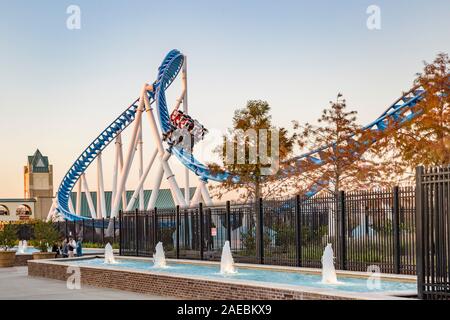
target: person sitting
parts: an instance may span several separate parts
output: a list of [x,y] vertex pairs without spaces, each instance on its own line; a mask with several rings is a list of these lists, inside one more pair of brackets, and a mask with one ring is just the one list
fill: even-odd
[[52,252],[55,253],[56,257],[59,257],[60,256],[59,243],[54,243],[52,247]]
[[68,243],[67,239],[64,239],[62,246],[62,256],[63,258],[67,258],[68,256]]
[[74,252],[76,248],[76,244],[73,238],[74,237],[69,237],[69,240],[67,244],[68,252],[68,256],[69,258],[73,258],[74,256]]
[[81,257],[82,255],[82,238],[79,238],[76,244],[76,255],[77,257]]

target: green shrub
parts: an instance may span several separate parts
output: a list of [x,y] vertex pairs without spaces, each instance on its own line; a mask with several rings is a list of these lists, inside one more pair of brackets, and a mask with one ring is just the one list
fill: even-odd
[[[249,229],[245,232],[241,232],[242,241],[244,248],[244,254],[247,255],[256,255],[256,236],[255,238],[256,229],[254,228],[250,228],[252,229]],[[270,247],[270,246],[272,242],[271,238],[272,238],[270,233],[266,230],[265,229],[264,236],[264,247],[266,248]]]
[[174,245],[172,236],[176,229],[174,228],[170,228],[166,229],[162,229],[161,232],[161,241],[164,245],[165,250],[168,251],[174,250]]
[[[85,248],[96,248],[94,249],[100,248],[104,248],[106,244],[100,243],[87,242],[83,242],[82,245]],[[118,242],[111,243],[113,249],[119,249],[120,246]]]
[[40,221],[35,224],[34,229],[34,236],[32,240],[32,245],[36,248],[43,252],[47,252],[47,248],[52,246],[58,241],[59,237],[58,231],[55,228],[52,223],[48,223],[43,221]]
[[0,231],[0,247],[4,249],[6,251],[16,245],[17,237],[17,229],[16,225],[11,224],[7,224],[3,226],[3,230]]
[[295,228],[290,226],[283,226],[283,228],[279,228],[275,229],[276,233],[276,239],[275,241],[276,245],[281,247],[283,251],[288,251],[290,247],[291,247],[293,243],[295,246]]

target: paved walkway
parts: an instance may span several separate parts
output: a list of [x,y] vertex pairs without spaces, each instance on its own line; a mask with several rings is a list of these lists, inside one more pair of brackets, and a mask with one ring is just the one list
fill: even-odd
[[126,300],[162,300],[171,298],[157,296],[137,294],[118,290],[99,288],[83,285],[80,290],[70,290],[66,288],[66,282],[58,280],[28,277],[27,272],[27,267],[16,267],[12,268],[0,268],[0,300],[57,300],[61,299],[68,300],[117,300],[121,299]]

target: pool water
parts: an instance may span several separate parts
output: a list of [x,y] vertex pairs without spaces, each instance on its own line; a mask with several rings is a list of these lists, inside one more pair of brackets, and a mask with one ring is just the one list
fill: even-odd
[[17,255],[24,254],[33,254],[31,253],[39,252],[39,250],[33,247],[27,247],[24,251],[23,253],[19,252],[18,247],[14,247],[13,250],[15,250]]
[[175,274],[200,276],[213,279],[232,279],[238,281],[250,280],[267,283],[272,283],[294,285],[317,288],[331,289],[349,292],[363,292],[367,293],[386,292],[406,292],[417,291],[416,283],[406,282],[381,280],[379,286],[368,285],[368,281],[365,279],[348,277],[338,277],[340,284],[335,285],[321,284],[321,275],[292,272],[287,272],[272,270],[238,268],[238,273],[227,275],[220,274],[220,265],[205,265],[189,264],[168,262],[167,268],[155,268],[152,262],[148,261],[121,259],[116,259],[118,264],[105,264],[103,258],[94,258],[96,259],[78,260],[67,262],[72,265],[87,266],[94,266],[106,268],[123,269],[130,269],[150,271],[163,274]]

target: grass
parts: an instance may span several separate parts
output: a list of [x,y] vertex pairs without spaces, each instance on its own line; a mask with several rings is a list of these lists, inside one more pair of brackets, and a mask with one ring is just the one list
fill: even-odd
[[[99,243],[87,242],[82,242],[83,248],[104,248],[106,244]],[[119,249],[119,243],[117,242],[113,243],[112,244],[113,249]]]

